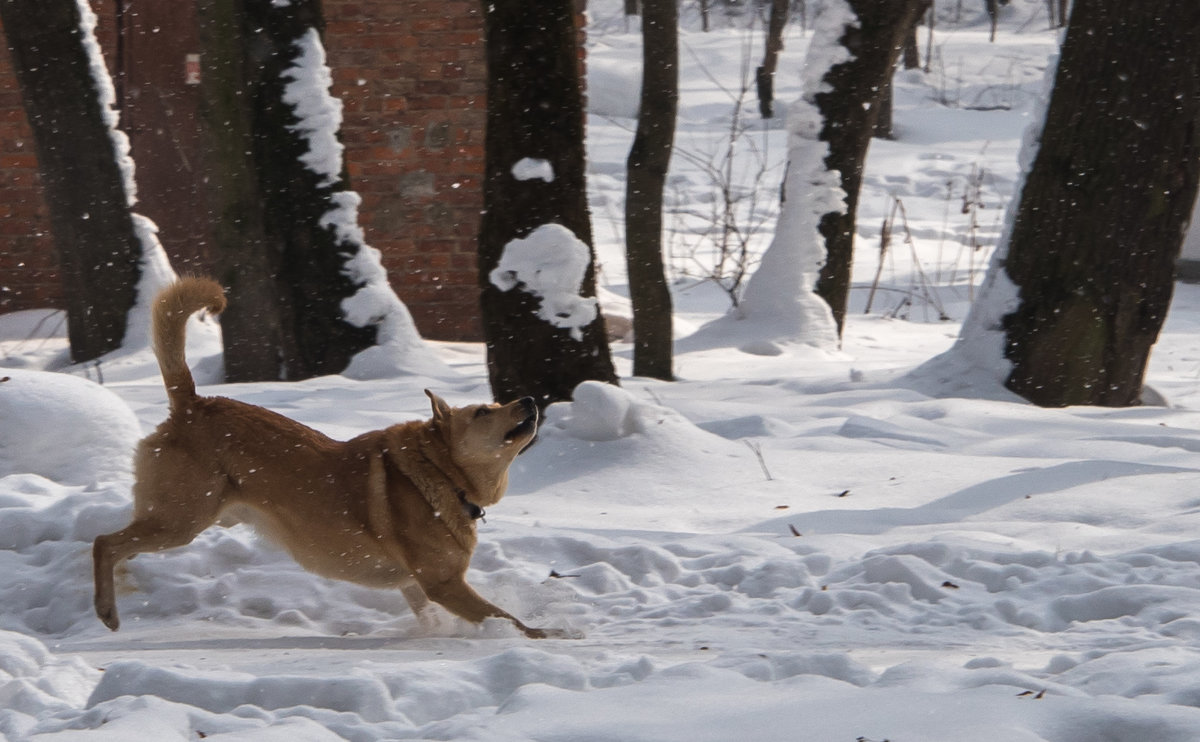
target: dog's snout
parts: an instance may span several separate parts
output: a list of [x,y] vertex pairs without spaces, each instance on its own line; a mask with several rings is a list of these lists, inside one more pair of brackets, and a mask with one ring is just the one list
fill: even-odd
[[519,399],[518,401],[526,412],[531,414],[536,411],[536,403],[532,396],[527,396]]

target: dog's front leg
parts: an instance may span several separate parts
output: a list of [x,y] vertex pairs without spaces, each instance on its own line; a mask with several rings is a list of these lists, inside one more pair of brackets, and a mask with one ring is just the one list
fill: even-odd
[[491,603],[474,591],[461,576],[437,583],[422,583],[422,587],[429,599],[441,605],[456,615],[475,623],[479,623],[490,617],[507,619],[529,638],[566,638],[569,633],[558,629],[545,629],[529,627],[512,615]]

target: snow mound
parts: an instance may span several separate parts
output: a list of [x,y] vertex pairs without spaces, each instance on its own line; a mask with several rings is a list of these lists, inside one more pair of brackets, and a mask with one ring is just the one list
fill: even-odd
[[613,441],[667,426],[674,429],[695,427],[678,413],[668,408],[638,400],[629,392],[615,385],[594,381],[586,381],[575,389],[572,402],[552,405],[546,410],[546,421],[573,438],[586,441]]
[[123,696],[151,695],[218,713],[227,713],[247,703],[269,710],[305,706],[356,714],[367,721],[381,721],[387,718],[391,700],[386,687],[377,678],[359,677],[257,677],[243,673],[223,672],[198,674],[194,670],[182,671],[151,667],[136,661],[114,663],[108,668],[89,700],[90,706]]
[[70,711],[82,705],[99,674],[79,658],[60,659],[51,654],[37,639],[8,631],[0,631],[0,739],[24,739],[39,719],[64,711]]
[[67,484],[87,484],[97,481],[123,480],[129,477],[132,451],[143,434],[137,417],[121,398],[98,384],[65,374],[11,369],[0,373],[0,427],[0,476],[32,473]]

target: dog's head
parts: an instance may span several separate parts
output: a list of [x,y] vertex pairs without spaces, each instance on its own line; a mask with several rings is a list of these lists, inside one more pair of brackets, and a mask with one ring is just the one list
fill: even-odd
[[515,457],[533,441],[537,431],[538,409],[532,397],[525,397],[507,404],[482,404],[453,408],[432,391],[424,390],[431,401],[434,424],[440,431],[456,464],[476,482],[501,480]]

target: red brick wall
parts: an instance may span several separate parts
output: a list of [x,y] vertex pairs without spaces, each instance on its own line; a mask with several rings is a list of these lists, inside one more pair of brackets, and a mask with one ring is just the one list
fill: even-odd
[[324,0],[327,54],[334,80],[334,94],[344,102],[343,138],[352,187],[364,198],[361,219],[369,244],[381,250],[393,285],[412,313],[423,336],[444,339],[477,339],[479,335],[476,242],[482,196],[486,76],[480,4],[475,0]]
[[60,295],[57,260],[48,228],[48,214],[42,195],[32,137],[22,106],[16,79],[7,53],[0,53],[0,312],[59,305]]
[[[381,250],[392,284],[413,315],[423,336],[436,339],[475,339],[479,338],[476,237],[482,200],[485,71],[482,20],[477,0],[324,0],[327,55],[334,78],[333,94],[344,101],[343,139],[352,188],[364,198],[359,217],[370,245]],[[31,140],[7,54],[0,53],[0,311],[59,305],[61,299],[46,211],[38,186]],[[113,2],[92,2],[100,16],[98,35],[107,53],[114,48]],[[170,224],[159,218],[164,243],[171,253]],[[138,151],[135,138],[134,160],[154,155]],[[141,194],[147,208],[154,196]]]

